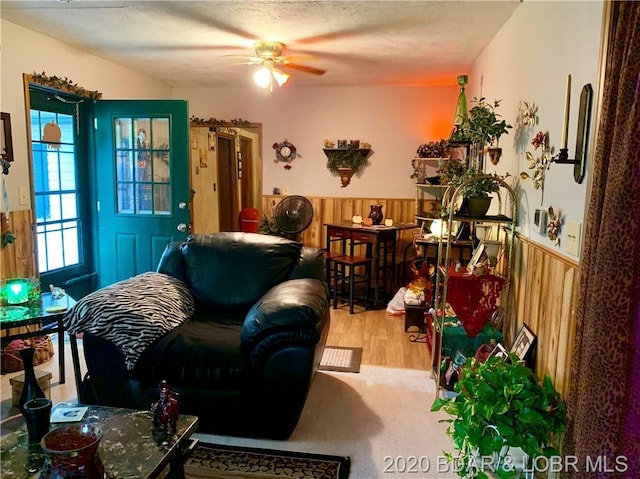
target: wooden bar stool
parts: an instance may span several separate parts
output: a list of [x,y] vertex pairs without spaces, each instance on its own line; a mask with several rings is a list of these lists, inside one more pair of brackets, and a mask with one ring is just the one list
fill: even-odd
[[336,252],[325,250],[324,252],[325,262],[326,280],[329,291],[330,297],[333,297],[333,260],[336,258],[342,257],[345,255],[340,252]]
[[[354,302],[356,298],[355,291],[357,283],[364,283],[364,295],[357,299],[364,299],[366,309],[369,305],[369,295],[371,279],[371,273],[372,259],[370,258],[349,255],[332,257],[333,269],[333,284],[332,288],[333,296],[333,308],[337,310],[338,293],[340,291],[343,298],[348,286],[348,301],[350,314],[354,314]],[[364,275],[360,274],[356,274],[356,267],[364,267]]]

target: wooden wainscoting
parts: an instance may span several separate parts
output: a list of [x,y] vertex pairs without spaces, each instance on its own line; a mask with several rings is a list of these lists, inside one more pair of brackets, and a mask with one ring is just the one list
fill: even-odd
[[[579,284],[578,263],[519,235],[516,241],[516,256],[514,280],[514,294],[517,329],[524,323],[530,328],[537,337],[536,373],[541,377],[550,374],[556,388],[564,398],[568,397],[571,364],[576,331],[575,314]],[[513,338],[509,335],[509,342]]]
[[32,210],[21,210],[10,212],[8,218],[3,214],[0,215],[1,225],[1,230],[3,234],[8,230],[14,234],[15,238],[14,242],[4,247],[0,251],[0,279],[20,277],[31,277],[36,275],[35,250],[31,228],[32,220]]
[[[301,240],[305,245],[320,248],[325,248],[326,232],[324,224],[351,220],[354,215],[360,215],[365,219],[369,214],[371,204],[382,204],[384,218],[391,218],[395,222],[415,223],[415,199],[366,198],[320,197],[307,197],[313,205],[314,213],[311,225],[302,234]],[[262,202],[262,214],[272,215],[277,204],[287,196],[277,195],[264,195]],[[403,247],[412,240],[412,233],[417,230],[402,230],[397,252],[401,252]]]

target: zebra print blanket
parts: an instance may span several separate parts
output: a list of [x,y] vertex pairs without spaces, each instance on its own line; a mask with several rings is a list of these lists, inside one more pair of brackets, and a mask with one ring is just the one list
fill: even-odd
[[110,340],[119,347],[124,355],[127,369],[132,370],[143,351],[156,339],[174,329],[185,321],[194,313],[195,305],[193,297],[187,286],[180,280],[169,275],[153,272],[147,272],[111,285],[94,292],[79,300],[63,319],[65,327],[70,334],[85,332]]

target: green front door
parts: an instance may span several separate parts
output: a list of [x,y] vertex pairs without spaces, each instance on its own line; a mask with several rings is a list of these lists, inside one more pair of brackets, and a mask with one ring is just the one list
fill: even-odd
[[108,101],[98,100],[94,104],[96,212],[96,237],[95,242],[98,286],[102,287],[141,273],[154,270],[167,243],[185,238],[189,227],[189,131],[187,102],[180,100],[127,100]]

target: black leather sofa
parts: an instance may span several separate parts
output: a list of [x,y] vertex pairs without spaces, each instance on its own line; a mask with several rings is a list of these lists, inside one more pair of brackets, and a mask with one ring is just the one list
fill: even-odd
[[[96,404],[147,410],[158,397],[157,387],[160,380],[167,380],[173,390],[180,393],[180,413],[196,415],[200,418],[200,431],[231,435],[285,439],[293,432],[303,408],[312,379],[320,361],[329,328],[329,301],[323,251],[303,246],[297,242],[275,236],[233,232],[188,237],[184,242],[168,244],[157,268],[157,272],[177,278],[186,284],[195,301],[195,312],[183,323],[156,340],[142,352],[133,369],[127,367],[122,350],[111,341],[89,331],[83,334],[83,347],[88,371],[82,382],[81,401]],[[87,303],[82,315],[89,316],[92,306]],[[117,299],[110,309],[117,311]]]

